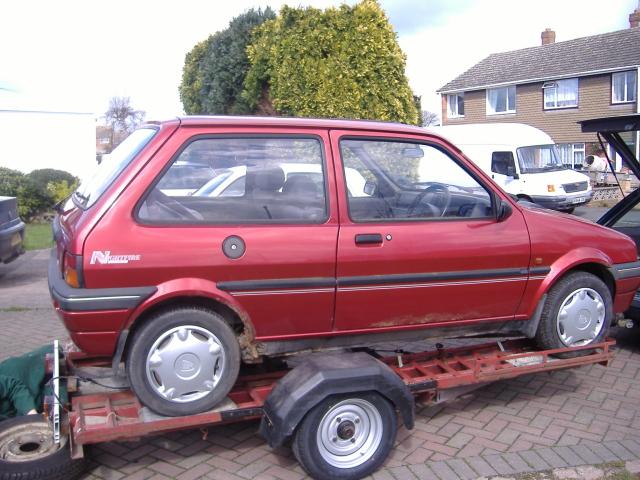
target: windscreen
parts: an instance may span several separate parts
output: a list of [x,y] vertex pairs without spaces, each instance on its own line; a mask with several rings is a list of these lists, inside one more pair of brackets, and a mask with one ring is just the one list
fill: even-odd
[[521,173],[537,173],[547,171],[562,170],[568,168],[562,164],[555,145],[552,144],[548,145],[542,145],[522,147],[516,150]]
[[121,173],[144,147],[157,132],[157,128],[142,128],[135,131],[130,135],[100,163],[88,181],[83,181],[74,193],[73,198],[74,203],[82,208],[89,208],[95,203],[109,186]]

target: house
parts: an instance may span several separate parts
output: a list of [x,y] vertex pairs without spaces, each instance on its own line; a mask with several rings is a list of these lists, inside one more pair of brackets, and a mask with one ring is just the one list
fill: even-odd
[[[513,51],[492,54],[439,89],[441,95],[443,125],[498,122],[520,122],[539,128],[549,134],[557,144],[563,163],[572,167],[582,165],[585,155],[597,153],[599,146],[595,134],[583,134],[576,122],[586,119],[638,112],[638,73],[640,65],[640,8],[629,15],[630,28],[623,30],[555,43],[555,32],[547,28],[541,35],[542,45]],[[629,141],[637,151],[638,139],[629,135]]]

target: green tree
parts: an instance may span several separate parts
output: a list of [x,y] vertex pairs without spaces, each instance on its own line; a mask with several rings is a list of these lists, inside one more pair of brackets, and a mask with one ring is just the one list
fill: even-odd
[[267,20],[275,18],[273,10],[268,7],[264,11],[260,9],[251,9],[233,19],[225,30],[216,33],[204,41],[199,43],[186,55],[182,80],[179,90],[184,109],[187,114],[237,114],[250,113],[249,107],[241,96],[245,76],[249,66],[246,50],[251,40],[253,30]]
[[385,14],[376,0],[364,0],[353,6],[343,5],[338,8],[320,9],[283,7],[278,18],[266,22],[256,29],[254,41],[248,48],[250,67],[246,75],[243,96],[252,110],[265,114],[276,113],[281,115],[375,119],[420,124],[419,113],[405,74],[405,57],[398,44],[396,35]]

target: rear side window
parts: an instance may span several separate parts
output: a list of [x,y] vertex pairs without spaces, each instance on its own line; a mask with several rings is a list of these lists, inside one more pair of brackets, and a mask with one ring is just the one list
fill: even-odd
[[321,223],[327,220],[326,179],[321,143],[318,139],[309,137],[287,138],[202,137],[189,142],[167,168],[146,195],[138,210],[137,217],[141,222],[157,224],[190,223],[219,224],[248,223]]
[[128,137],[110,154],[104,157],[102,161],[94,172],[93,176],[87,181],[83,181],[74,193],[73,198],[74,203],[82,208],[89,208],[94,204],[111,184],[122,172],[148,143],[158,130],[155,128],[142,128],[135,131]]

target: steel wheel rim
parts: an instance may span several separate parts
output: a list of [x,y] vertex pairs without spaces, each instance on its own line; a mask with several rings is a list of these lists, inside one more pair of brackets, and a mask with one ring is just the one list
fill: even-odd
[[55,444],[53,440],[53,433],[48,423],[43,421],[18,425],[11,427],[0,433],[0,460],[13,463],[27,462],[41,459],[49,456],[57,452],[66,445],[67,437],[61,437],[60,444]]
[[326,462],[334,467],[343,469],[356,467],[368,461],[375,453],[382,442],[383,424],[381,415],[376,407],[371,403],[363,399],[347,399],[336,404],[325,414],[320,422],[316,438],[319,452],[321,456]]
[[150,349],[145,362],[146,375],[150,385],[154,392],[165,400],[177,403],[186,403],[198,400],[208,395],[216,388],[225,372],[227,360],[223,346],[219,339],[211,332],[205,328],[193,325],[183,325],[163,332],[155,341]]
[[604,326],[606,313],[605,303],[602,297],[596,290],[589,288],[581,288],[574,291],[566,297],[559,309],[556,321],[556,327],[558,335],[563,344],[567,346],[578,346],[587,345],[593,342],[601,332]]

